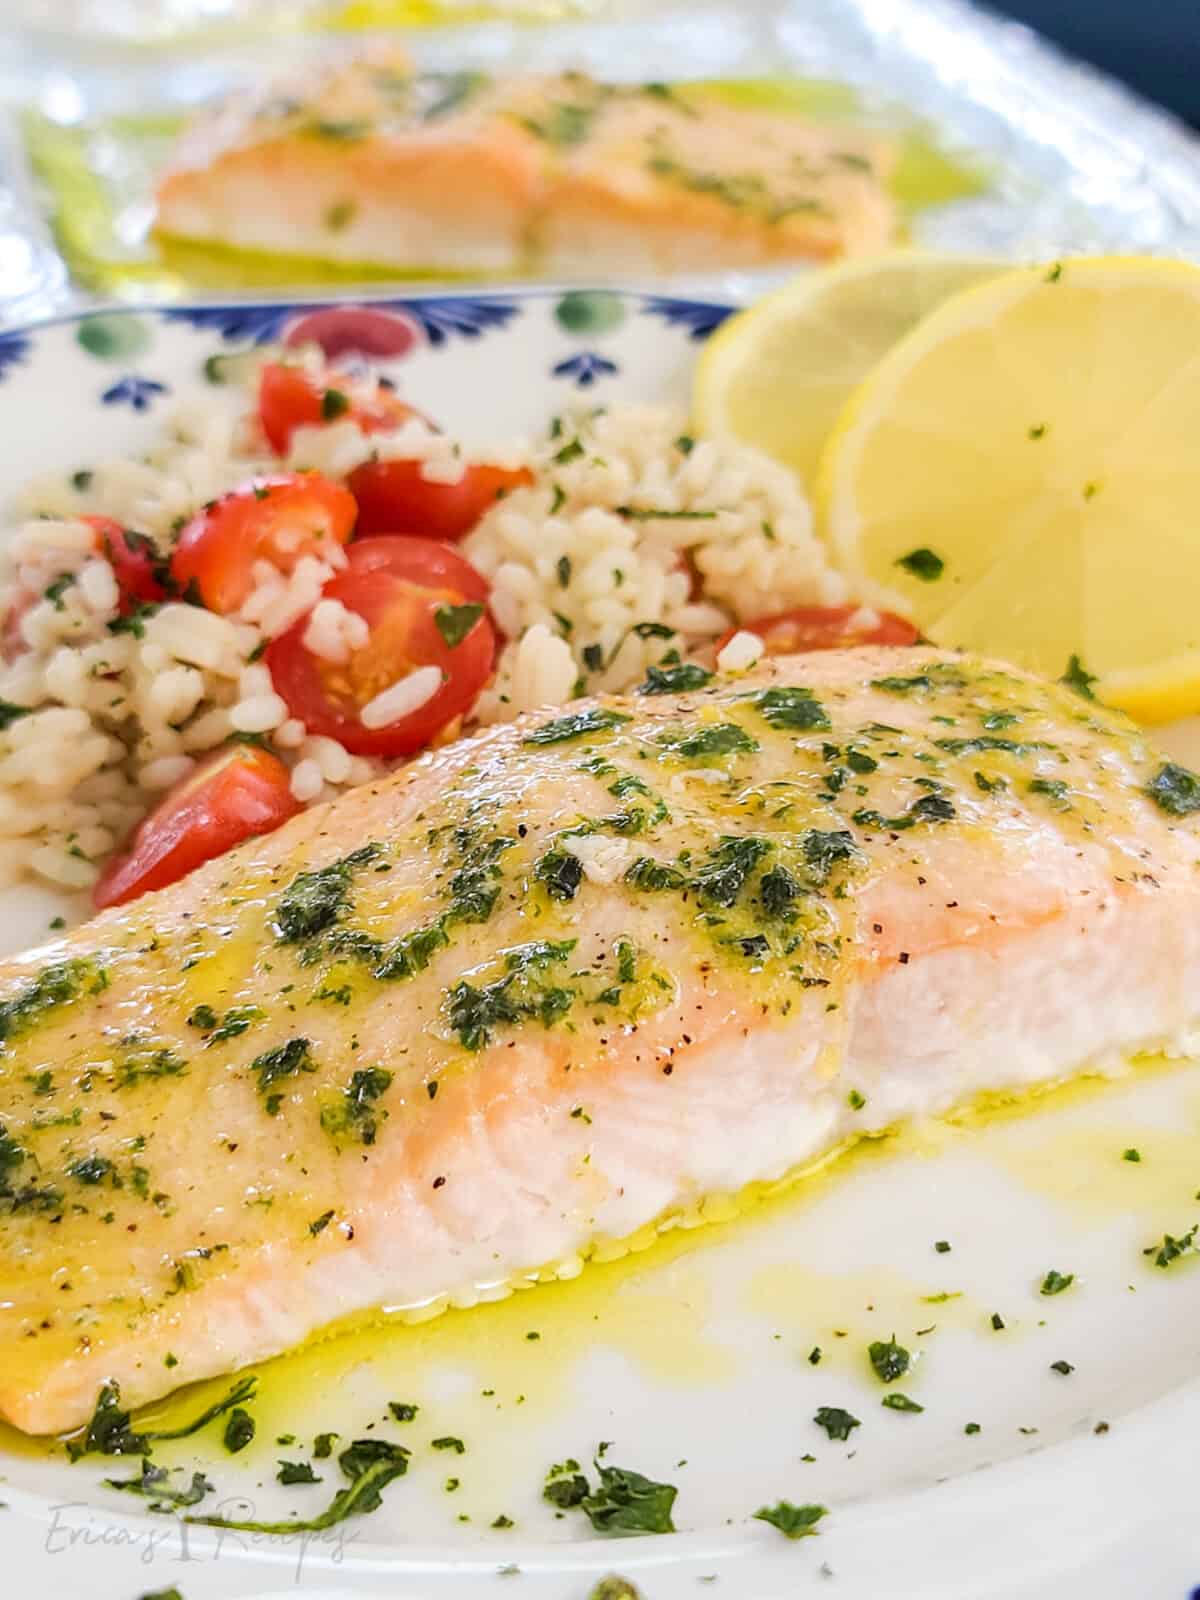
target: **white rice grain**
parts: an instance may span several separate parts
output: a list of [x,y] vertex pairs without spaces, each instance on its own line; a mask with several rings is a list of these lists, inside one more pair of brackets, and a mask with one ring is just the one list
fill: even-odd
[[236,731],[253,734],[270,732],[288,718],[288,708],[286,702],[277,694],[269,693],[242,700],[233,706],[230,712],[230,723]]
[[385,727],[414,712],[426,704],[440,689],[442,682],[442,670],[432,665],[413,670],[369,701],[361,709],[359,719],[364,728],[373,730]]
[[762,657],[764,646],[762,638],[753,632],[739,629],[729,640],[716,656],[716,665],[720,671],[731,673],[744,672],[756,664]]
[[303,637],[304,646],[314,654],[335,664],[344,664],[353,651],[360,649],[366,644],[370,630],[365,619],[336,599],[321,599],[312,610]]

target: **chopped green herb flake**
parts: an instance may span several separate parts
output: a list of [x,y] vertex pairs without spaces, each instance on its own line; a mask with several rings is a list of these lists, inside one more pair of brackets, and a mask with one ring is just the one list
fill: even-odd
[[419,1406],[414,1403],[390,1401],[388,1405],[388,1409],[395,1420],[401,1422],[412,1422],[419,1413]]
[[1195,1241],[1199,1225],[1194,1225],[1179,1238],[1165,1233],[1161,1245],[1151,1245],[1143,1250],[1143,1255],[1153,1258],[1153,1265],[1166,1270],[1176,1261],[1187,1254],[1196,1253]]
[[813,1420],[818,1426],[824,1429],[831,1441],[843,1441],[848,1440],[852,1431],[861,1425],[860,1420],[844,1409],[836,1407],[820,1407],[815,1414]]
[[460,645],[483,615],[484,607],[477,603],[453,605],[442,605],[437,608],[434,618],[438,631],[449,649],[454,649]]
[[885,1383],[895,1382],[908,1371],[911,1364],[911,1357],[909,1351],[897,1343],[893,1337],[886,1341],[874,1341],[869,1345],[868,1353],[871,1364],[878,1378]]
[[725,837],[710,854],[693,879],[693,886],[703,901],[727,908],[734,906],[750,874],[771,848],[766,840],[750,837]]
[[120,1491],[132,1493],[151,1502],[148,1509],[155,1512],[165,1512],[197,1504],[214,1489],[212,1483],[199,1472],[194,1472],[185,1488],[175,1488],[170,1481],[172,1471],[181,1470],[157,1466],[148,1458],[142,1459],[140,1476],[129,1479],[103,1479],[105,1486]]
[[237,1381],[223,1398],[204,1410],[190,1422],[175,1429],[135,1431],[130,1427],[130,1412],[120,1407],[120,1386],[114,1382],[104,1384],[100,1389],[93,1415],[80,1435],[68,1440],[66,1446],[70,1460],[75,1461],[88,1454],[119,1455],[144,1454],[151,1442],[183,1439],[192,1436],[217,1417],[225,1414],[253,1397],[258,1379],[250,1376]]
[[343,392],[335,388],[329,388],[324,391],[321,401],[321,416],[324,421],[336,420],[350,410],[351,402],[348,396]]
[[236,1531],[291,1535],[300,1532],[322,1531],[350,1517],[374,1512],[382,1505],[382,1490],[392,1481],[406,1472],[411,1452],[402,1446],[378,1439],[357,1440],[338,1457],[339,1466],[350,1485],[338,1491],[326,1511],[309,1520],[284,1519],[276,1522],[259,1522],[218,1517],[194,1517],[186,1520],[200,1525],[220,1527]]
[[835,867],[840,863],[858,859],[859,853],[852,834],[843,830],[809,830],[804,836],[803,853],[810,880],[815,887],[823,887],[829,880]]
[[1165,762],[1147,785],[1147,794],[1167,814],[1178,817],[1188,816],[1200,810],[1200,777],[1176,762]]
[[891,1392],[882,1397],[881,1405],[888,1409],[908,1413],[920,1413],[924,1410],[923,1406],[899,1392]]
[[1078,655],[1072,654],[1069,658],[1066,670],[1058,681],[1073,689],[1084,698],[1092,701],[1096,698],[1091,686],[1098,681],[1098,677],[1087,671]]
[[1039,1291],[1044,1296],[1052,1296],[1063,1292],[1070,1287],[1075,1280],[1074,1274],[1063,1274],[1054,1269],[1050,1269],[1042,1280]]
[[579,1503],[596,1532],[619,1536],[670,1533],[675,1531],[671,1513],[678,1490],[673,1486],[655,1481],[629,1469],[607,1465],[598,1458],[594,1464],[599,1483]]
[[583,865],[576,856],[564,850],[556,848],[548,852],[539,859],[534,870],[534,878],[544,886],[550,898],[560,901],[573,900],[583,879]]
[[945,564],[943,559],[927,547],[920,547],[897,559],[896,564],[923,582],[934,582],[942,576]]
[[276,1481],[284,1485],[315,1484],[324,1481],[317,1476],[309,1463],[279,1460]]
[[378,1108],[377,1102],[392,1083],[392,1074],[384,1069],[372,1067],[356,1070],[336,1101],[323,1106],[320,1118],[321,1126],[328,1134],[354,1137],[365,1146],[374,1145],[377,1136],[379,1119],[387,1114]]
[[566,1510],[580,1505],[588,1495],[590,1486],[587,1479],[579,1470],[579,1463],[573,1460],[554,1465],[547,1474],[542,1497],[560,1510]]
[[805,731],[828,730],[831,725],[826,711],[810,690],[799,686],[774,686],[755,695],[752,702],[767,722],[774,728]]
[[524,743],[528,745],[549,745],[572,740],[585,735],[612,729],[630,721],[630,715],[602,707],[591,707],[584,711],[567,715],[548,722],[524,737]]
[[252,1441],[256,1432],[256,1424],[252,1416],[243,1407],[235,1407],[228,1415],[223,1436],[223,1442],[226,1450],[232,1454],[238,1453]]
[[300,873],[282,894],[276,911],[273,925],[278,942],[295,943],[311,939],[330,928],[344,916],[349,908],[352,875],[355,869],[375,861],[382,852],[377,844],[370,843],[324,868]]
[[857,825],[865,828],[893,832],[905,831],[923,822],[936,823],[953,820],[957,814],[953,803],[948,796],[938,793],[927,793],[915,801],[903,815],[889,818],[882,816],[878,811],[867,809],[856,811],[852,819]]
[[719,723],[696,728],[683,728],[665,731],[657,736],[657,743],[667,751],[689,760],[709,759],[727,755],[753,753],[760,748],[756,741],[737,723]]
[[781,1500],[771,1507],[760,1507],[752,1516],[757,1520],[764,1521],[777,1529],[789,1539],[793,1540],[816,1535],[816,1525],[827,1514],[827,1507],[809,1504],[797,1506],[785,1500]]
[[317,1068],[311,1054],[311,1041],[303,1037],[294,1037],[275,1049],[264,1052],[251,1061],[249,1070],[257,1075],[257,1087],[260,1094],[267,1095],[266,1109],[271,1116],[277,1113],[282,1096],[267,1093],[278,1081],[299,1073],[313,1073]]
[[933,678],[924,672],[908,676],[887,676],[870,681],[870,686],[895,695],[906,695],[918,691],[932,690],[936,685]]
[[640,695],[655,695],[684,692],[701,688],[712,681],[713,673],[696,663],[684,662],[672,666],[652,665],[648,668],[645,680],[637,688],[635,692]]

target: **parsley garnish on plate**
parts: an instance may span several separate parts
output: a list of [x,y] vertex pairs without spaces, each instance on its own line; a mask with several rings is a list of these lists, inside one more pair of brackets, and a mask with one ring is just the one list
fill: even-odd
[[172,1472],[183,1471],[155,1465],[149,1458],[143,1458],[139,1477],[126,1479],[103,1479],[105,1486],[121,1491],[132,1493],[148,1500],[150,1511],[167,1512],[199,1503],[213,1488],[212,1483],[200,1472],[193,1472],[189,1485],[182,1488],[173,1487],[170,1481]]
[[910,1352],[898,1344],[893,1336],[887,1341],[873,1341],[868,1348],[868,1355],[875,1374],[884,1383],[891,1383],[896,1381],[908,1371],[911,1364]]
[[597,1532],[622,1536],[675,1532],[671,1514],[677,1491],[673,1485],[658,1482],[627,1468],[606,1465],[597,1460],[594,1464],[600,1482],[579,1504]]
[[339,1466],[349,1485],[337,1491],[329,1507],[317,1516],[306,1520],[287,1519],[271,1522],[260,1522],[213,1516],[189,1517],[188,1522],[237,1531],[276,1534],[321,1531],[352,1516],[368,1514],[382,1505],[382,1491],[392,1481],[406,1472],[410,1453],[405,1447],[380,1439],[362,1439],[354,1442],[338,1456]]
[[1075,1280],[1074,1273],[1063,1274],[1054,1269],[1050,1269],[1045,1275],[1041,1283],[1039,1291],[1043,1296],[1051,1296],[1059,1294],[1068,1289]]
[[593,1463],[598,1480],[594,1489],[573,1458],[549,1469],[543,1491],[544,1498],[561,1509],[578,1508],[586,1514],[597,1532],[618,1536],[671,1533],[675,1531],[671,1514],[677,1491],[675,1486],[655,1481],[631,1469],[606,1464],[603,1457],[608,1446],[600,1445]]
[[786,1500],[781,1500],[773,1506],[760,1508],[752,1514],[754,1518],[770,1524],[791,1540],[814,1536],[817,1531],[816,1525],[827,1513],[827,1507],[809,1504],[797,1506]]
[[1194,1225],[1178,1238],[1165,1233],[1161,1245],[1151,1245],[1143,1250],[1143,1255],[1153,1258],[1153,1264],[1159,1268],[1166,1269],[1185,1254],[1196,1253],[1195,1241],[1199,1225]]
[[830,1440],[837,1441],[848,1440],[853,1429],[861,1426],[861,1421],[846,1410],[836,1407],[823,1407],[818,1408],[812,1420],[825,1430]]
[[229,1453],[236,1454],[246,1447],[255,1436],[256,1424],[252,1416],[243,1407],[236,1407],[229,1414],[223,1436],[223,1443]]
[[67,1441],[67,1453],[73,1462],[92,1452],[107,1455],[142,1455],[153,1442],[182,1439],[192,1436],[216,1418],[232,1410],[254,1396],[258,1378],[250,1376],[237,1381],[223,1399],[208,1407],[190,1422],[175,1429],[159,1430],[136,1430],[131,1427],[131,1412],[120,1407],[120,1386],[114,1381],[101,1387],[93,1415],[80,1437]]
[[924,1411],[924,1407],[903,1394],[894,1391],[883,1396],[881,1403],[884,1408],[906,1413],[920,1413]]

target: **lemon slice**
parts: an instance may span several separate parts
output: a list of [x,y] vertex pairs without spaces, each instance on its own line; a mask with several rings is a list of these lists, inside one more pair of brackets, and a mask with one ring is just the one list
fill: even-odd
[[816,488],[820,521],[844,567],[888,586],[931,640],[1005,657],[1050,676],[1061,675],[1073,654],[1098,680],[1097,695],[1151,721],[1200,711],[1200,267],[1152,258],[1095,258],[1009,272],[946,301],[888,354],[847,403],[823,455]]
[[812,484],[821,449],[845,401],[878,360],[930,310],[957,292],[1005,269],[992,259],[899,251],[809,272],[724,323],[705,346],[696,371],[693,395],[694,422],[701,432],[735,437],[758,446],[795,469],[805,484]]

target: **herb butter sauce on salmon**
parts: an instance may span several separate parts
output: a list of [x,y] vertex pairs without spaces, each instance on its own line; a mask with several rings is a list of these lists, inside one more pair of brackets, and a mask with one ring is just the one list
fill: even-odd
[[533,715],[434,753],[0,969],[0,1415],[38,1434],[82,1425],[110,1382],[128,1406],[281,1352],[339,1318],[372,1309],[467,1304],[544,1270],[572,1273],[597,1245],[670,1220],[705,1196],[776,1178],[852,1137],[971,1100],[1105,1067],[1142,1048],[1183,1049],[1200,1008],[1199,779],[1154,754],[1131,724],[1076,692],[985,662],[924,650],[860,649],[772,659],[742,678],[713,678],[694,665],[657,671],[640,693]]

